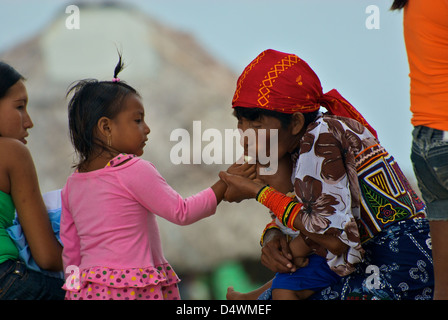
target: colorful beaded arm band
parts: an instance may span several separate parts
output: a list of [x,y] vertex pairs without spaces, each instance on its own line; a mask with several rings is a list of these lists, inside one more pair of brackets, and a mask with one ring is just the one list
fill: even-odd
[[282,223],[282,224],[295,231],[298,231],[293,225],[295,219],[297,215],[302,207],[302,204],[293,200],[289,197],[277,191],[273,188],[269,186],[265,186],[257,193],[256,200],[271,210]]
[[260,241],[260,244],[263,248],[264,242],[264,237],[268,230],[275,229],[279,230],[279,228],[276,223],[275,220],[272,220],[269,224],[268,223],[262,233]]

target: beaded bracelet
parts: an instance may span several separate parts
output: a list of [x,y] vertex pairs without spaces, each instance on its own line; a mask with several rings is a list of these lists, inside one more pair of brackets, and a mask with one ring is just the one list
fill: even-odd
[[267,224],[262,233],[260,241],[260,246],[263,247],[264,243],[264,237],[267,231],[273,229],[280,229],[277,225],[275,221],[276,220],[272,220],[269,224]]
[[261,190],[257,193],[256,200],[271,210],[281,222],[282,224],[295,231],[298,231],[293,225],[295,219],[302,208],[302,204],[293,200],[289,197],[277,191],[273,188],[267,185],[260,189]]

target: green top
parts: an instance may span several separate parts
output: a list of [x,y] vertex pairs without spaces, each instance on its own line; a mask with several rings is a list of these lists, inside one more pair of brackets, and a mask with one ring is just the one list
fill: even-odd
[[16,260],[19,258],[19,254],[18,250],[13,241],[10,237],[6,229],[12,225],[15,217],[15,208],[14,204],[10,195],[0,191],[0,264],[10,259],[12,260]]

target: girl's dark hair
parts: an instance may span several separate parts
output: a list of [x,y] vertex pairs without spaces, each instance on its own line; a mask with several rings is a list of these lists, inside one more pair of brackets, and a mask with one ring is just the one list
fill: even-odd
[[100,118],[105,117],[112,119],[122,110],[125,98],[130,94],[134,94],[140,96],[136,90],[124,82],[115,80],[124,67],[121,54],[119,52],[119,60],[114,70],[113,81],[99,81],[95,79],[87,79],[81,80],[73,84],[68,90],[66,96],[73,95],[68,104],[68,114],[70,138],[72,143],[79,158],[79,162],[75,166],[79,167],[86,163],[95,152],[106,151],[108,148],[95,134],[97,124]]
[[390,10],[398,10],[403,9],[406,5],[408,1],[409,0],[394,0],[393,4],[391,6]]
[[[292,114],[287,114],[275,111],[258,108],[254,108],[234,107],[234,114],[237,119],[244,118],[251,121],[259,120],[262,116],[269,116],[278,119],[281,123],[282,128],[286,128],[290,125],[292,118]],[[303,113],[305,120],[305,127],[309,125],[310,123],[314,122],[319,112],[318,110],[310,113]]]
[[4,97],[9,89],[11,87],[15,84],[20,80],[25,80],[25,78],[12,67],[8,64],[4,62],[0,61],[0,99]]

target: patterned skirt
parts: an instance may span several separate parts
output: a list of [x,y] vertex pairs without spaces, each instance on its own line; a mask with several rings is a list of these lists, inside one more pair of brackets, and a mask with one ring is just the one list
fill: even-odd
[[[314,294],[310,299],[315,300],[431,300],[433,296],[434,280],[432,254],[428,220],[423,218],[416,218],[398,222],[378,234],[362,246],[366,250],[364,262],[358,264],[355,272],[341,279],[339,283],[328,287]],[[271,299],[270,288],[260,296],[260,300]]]
[[105,267],[93,267],[82,271],[79,275],[75,273],[68,277],[63,287],[66,291],[65,300],[180,300],[178,285],[180,280],[177,275],[169,264],[165,264],[154,267],[122,269],[113,269]]

